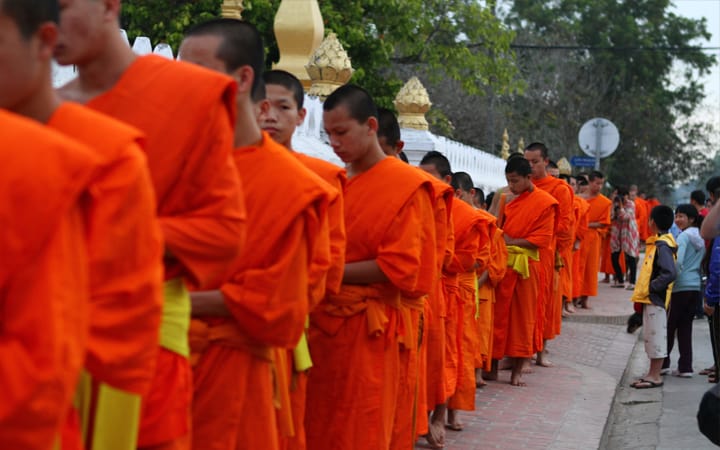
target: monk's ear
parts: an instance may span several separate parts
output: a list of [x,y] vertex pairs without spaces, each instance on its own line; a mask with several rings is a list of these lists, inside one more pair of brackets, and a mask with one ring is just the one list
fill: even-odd
[[404,147],[404,141],[400,140],[399,139],[396,143],[395,147],[397,152],[398,153],[402,152],[402,151]]
[[105,18],[108,19],[114,23],[117,23],[118,18],[120,17],[121,7],[121,0],[101,0],[103,4],[105,13]]
[[296,126],[300,126],[304,122],[307,112],[306,108],[300,108],[298,111],[298,117],[296,122]]
[[58,33],[57,26],[51,22],[46,22],[41,24],[36,34],[39,40],[40,47],[39,48],[39,52],[41,59],[49,61],[53,55],[53,50],[56,44]]
[[243,65],[236,69],[230,74],[235,80],[237,84],[237,90],[238,94],[245,94],[250,95],[252,92],[253,84],[255,75],[253,69],[247,65]]
[[366,123],[370,129],[371,130],[376,134],[378,130],[379,126],[378,120],[376,117],[372,116],[367,119]]

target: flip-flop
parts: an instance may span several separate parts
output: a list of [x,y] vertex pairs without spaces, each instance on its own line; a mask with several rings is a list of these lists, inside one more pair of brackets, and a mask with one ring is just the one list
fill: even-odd
[[713,367],[707,367],[709,368],[705,368],[700,371],[699,370],[699,375],[709,375],[714,374],[715,370],[715,368]]
[[631,384],[630,386],[636,389],[645,389],[658,388],[663,386],[665,382],[661,382],[657,383],[650,380],[645,380],[647,379],[640,378]]

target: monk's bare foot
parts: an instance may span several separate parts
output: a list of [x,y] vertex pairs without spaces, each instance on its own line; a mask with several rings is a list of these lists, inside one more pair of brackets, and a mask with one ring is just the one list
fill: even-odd
[[427,434],[425,436],[428,443],[433,449],[440,449],[445,447],[445,430],[444,423],[446,411],[446,404],[437,405],[431,416]]
[[531,362],[530,359],[526,359],[522,365],[522,366],[520,370],[522,374],[530,374],[534,373],[534,371],[531,366]]
[[464,426],[460,421],[458,416],[459,416],[458,412],[452,409],[448,409],[448,422],[446,425],[447,428],[454,431],[462,431]]
[[513,386],[524,386],[526,385],[521,379],[523,372],[523,368],[529,363],[530,359],[528,358],[512,358],[513,362],[513,368],[511,376],[510,383]]
[[554,364],[546,357],[539,359],[536,361],[536,365],[543,367],[554,367]]
[[527,383],[526,383],[519,378],[516,379],[512,378],[511,377],[510,385],[512,386],[519,387],[523,387],[527,386]]
[[476,381],[476,388],[482,388],[486,386],[487,384],[483,378],[483,371],[480,369],[476,369],[475,373]]
[[566,302],[564,305],[564,311],[570,314],[572,314],[576,312],[575,308],[572,302]]
[[498,366],[499,370],[510,370],[512,367],[512,360],[511,362],[509,358],[504,358],[498,362]]

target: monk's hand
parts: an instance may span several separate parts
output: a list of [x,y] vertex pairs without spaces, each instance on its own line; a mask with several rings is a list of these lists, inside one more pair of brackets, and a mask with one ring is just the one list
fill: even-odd
[[581,242],[578,238],[578,240],[576,240],[573,247],[573,251],[578,251],[580,248]]

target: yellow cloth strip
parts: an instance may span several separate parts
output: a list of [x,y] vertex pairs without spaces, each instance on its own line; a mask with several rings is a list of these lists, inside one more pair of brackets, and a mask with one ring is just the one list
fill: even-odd
[[[311,368],[313,364],[310,353],[307,338],[306,331],[303,331],[300,340],[295,348],[293,352],[294,368],[295,372],[303,372]],[[309,318],[306,318],[306,330],[309,326]]]
[[532,249],[511,245],[507,246],[508,258],[507,266],[511,268],[521,275],[523,279],[529,278],[530,274],[529,260],[539,261],[539,253],[538,249]]
[[116,389],[102,383],[99,387],[96,407],[94,428],[91,449],[96,450],[136,450],[139,430],[141,403],[141,396]]
[[169,280],[164,283],[164,296],[163,315],[160,330],[160,346],[185,357],[189,357],[190,352],[188,340],[190,321],[191,304],[189,292],[180,277],[175,279]]

